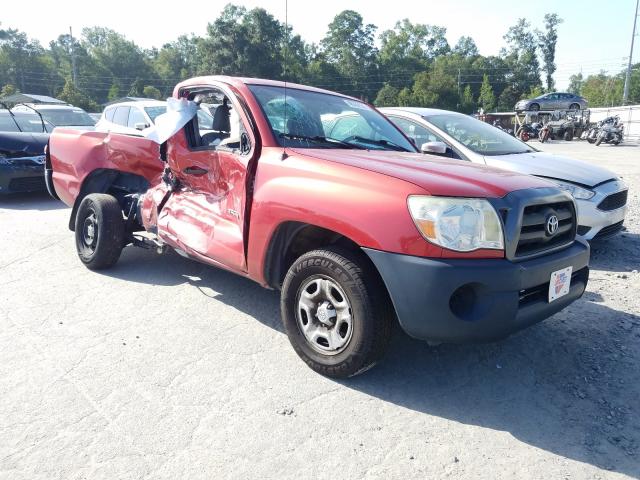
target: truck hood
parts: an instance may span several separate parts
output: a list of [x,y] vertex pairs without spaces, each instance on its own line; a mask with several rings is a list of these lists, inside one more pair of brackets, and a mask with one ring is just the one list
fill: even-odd
[[593,165],[587,162],[541,152],[528,153],[494,156],[484,156],[486,164],[493,167],[506,169],[517,172],[532,175],[558,179],[591,187],[616,178],[615,174],[604,168]]
[[320,149],[291,149],[299,155],[342,164],[394,177],[415,184],[433,195],[494,198],[503,196],[513,191],[528,188],[540,188],[553,186],[548,181],[511,171],[501,170],[465,161],[444,159],[440,157],[418,153],[410,153],[387,151]]

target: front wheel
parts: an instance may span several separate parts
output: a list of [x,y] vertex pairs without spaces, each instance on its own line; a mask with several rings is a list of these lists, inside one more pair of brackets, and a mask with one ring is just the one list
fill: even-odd
[[604,135],[599,135],[596,140],[595,143],[596,146],[598,146],[602,143],[604,139]]
[[114,265],[118,260],[124,245],[125,232],[124,221],[121,208],[116,198],[106,194],[90,194],[81,201],[76,217],[75,226],[75,235],[77,252],[80,259],[89,269],[94,270],[106,269]]
[[323,375],[335,378],[351,377],[369,369],[382,357],[389,343],[394,315],[386,290],[364,259],[347,250],[333,248],[308,252],[297,259],[290,268],[283,283],[281,302],[282,321],[289,339],[295,351],[310,368]]

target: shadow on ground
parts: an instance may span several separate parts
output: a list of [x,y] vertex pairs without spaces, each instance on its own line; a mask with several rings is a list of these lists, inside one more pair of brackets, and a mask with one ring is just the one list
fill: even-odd
[[613,237],[599,241],[592,241],[591,248],[590,269],[601,270],[616,272],[629,272],[633,270],[640,270],[640,234],[624,231]]
[[[561,456],[635,477],[640,476],[639,446],[640,440],[640,418],[637,414],[637,402],[640,397],[640,317],[604,306],[600,294],[587,292],[584,298],[551,319],[498,343],[483,345],[429,347],[426,343],[414,340],[397,330],[388,353],[378,366],[363,375],[340,383],[346,387],[412,410],[462,423],[508,432],[521,441]],[[106,274],[134,282],[166,285],[191,284],[202,291],[206,287],[216,292],[215,299],[242,311],[269,327],[282,332],[279,314],[279,293],[265,289],[247,279],[182,258],[172,253],[159,257],[152,253],[130,248],[125,250],[120,263]]]
[[37,210],[44,211],[62,209],[67,207],[63,202],[53,199],[47,192],[34,192],[32,193],[21,193],[5,195],[0,196],[0,209],[25,210]]

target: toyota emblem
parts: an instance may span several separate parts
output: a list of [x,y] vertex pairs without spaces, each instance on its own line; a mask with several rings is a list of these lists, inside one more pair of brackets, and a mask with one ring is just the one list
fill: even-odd
[[548,235],[552,236],[557,232],[559,224],[559,221],[557,216],[552,214],[547,218],[546,225],[546,231]]

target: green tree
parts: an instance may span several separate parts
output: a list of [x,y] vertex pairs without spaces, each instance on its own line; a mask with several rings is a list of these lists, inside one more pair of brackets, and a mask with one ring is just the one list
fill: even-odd
[[396,23],[394,29],[384,31],[380,36],[381,46],[378,57],[380,65],[381,76],[385,81],[398,88],[411,85],[415,74],[426,69],[436,57],[447,54],[449,50],[449,46],[445,36],[446,32],[445,28],[423,24],[413,24],[407,18],[402,21]]
[[464,90],[460,104],[461,106],[460,108],[462,112],[467,113],[473,113],[475,106],[475,104],[473,96],[470,85],[467,85]]
[[514,104],[524,94],[530,91],[532,87],[541,86],[539,62],[537,56],[537,42],[528,22],[524,19],[519,19],[515,26],[510,27],[504,38],[507,43],[507,47],[502,53],[506,64],[510,71],[506,78],[507,86],[501,93],[499,99],[499,108],[512,110]]
[[156,99],[158,100],[162,99],[162,94],[160,90],[153,86],[149,85],[144,87],[143,92],[143,97],[148,98]]
[[121,96],[121,88],[119,82],[115,81],[110,87],[108,91],[107,100],[109,101],[113,101],[119,99]]
[[479,55],[477,47],[474,41],[471,37],[465,36],[461,36],[453,49],[453,53],[456,53],[465,57],[474,57]]
[[398,98],[400,91],[395,87],[385,82],[385,84],[378,93],[374,102],[377,107],[383,107],[398,106]]
[[553,75],[556,70],[555,58],[557,39],[558,39],[557,28],[563,21],[556,13],[544,15],[544,23],[545,29],[544,33],[537,31],[538,41],[538,45],[542,54],[543,64],[542,69],[545,73],[546,79],[546,85],[547,91],[552,91],[554,87]]
[[360,14],[351,10],[345,10],[337,15],[329,25],[327,34],[320,42],[323,58],[335,67],[340,74],[347,82],[340,90],[350,95],[367,98],[371,98],[375,94],[376,88],[371,79],[377,75],[377,50],[374,43],[375,26],[370,24],[365,25]]
[[129,96],[136,97],[142,97],[144,94],[143,89],[144,91],[144,83],[141,78],[136,78],[134,82],[132,83],[127,95]]
[[584,79],[582,73],[578,73],[570,76],[568,89],[566,90],[569,92],[577,95],[581,95],[582,87],[584,83]]
[[588,76],[585,80],[581,90],[582,94],[588,101],[590,106],[595,107],[615,106],[621,103],[624,81],[624,76],[621,74],[614,76],[607,75],[604,71],[598,74]]
[[16,93],[19,93],[19,91],[15,85],[11,84],[7,84],[2,87],[2,88],[0,92],[0,98],[2,98],[7,97]]
[[62,90],[58,95],[59,99],[90,112],[96,112],[100,110],[98,104],[73,85],[72,79],[67,79]]
[[496,103],[493,89],[489,81],[489,78],[487,74],[484,74],[479,96],[478,101],[479,104],[486,113],[494,109],[496,105]]

